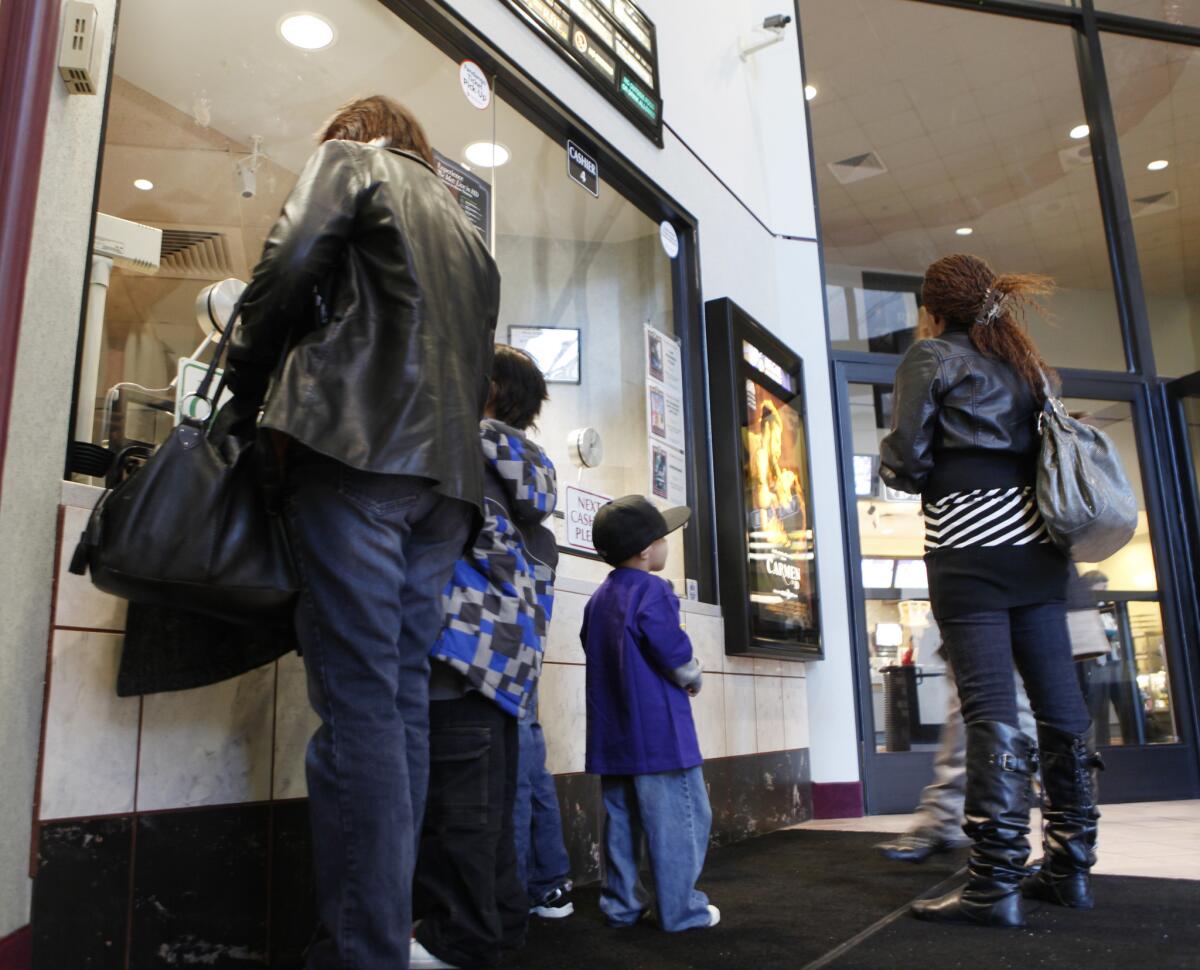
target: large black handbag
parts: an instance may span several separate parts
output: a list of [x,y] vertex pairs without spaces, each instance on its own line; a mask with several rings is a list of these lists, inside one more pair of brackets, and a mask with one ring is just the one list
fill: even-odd
[[234,310],[202,383],[185,408],[188,413],[143,467],[102,495],[76,548],[70,571],[81,575],[88,571],[96,588],[131,601],[203,613],[226,621],[288,624],[292,619],[298,585],[281,519],[269,511],[264,485],[263,455],[252,420],[241,422],[245,429],[214,414],[225,382],[213,389],[214,377],[227,348],[240,308]]

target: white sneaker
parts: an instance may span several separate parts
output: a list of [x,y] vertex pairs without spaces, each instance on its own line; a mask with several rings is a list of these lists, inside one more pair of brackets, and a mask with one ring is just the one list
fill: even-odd
[[711,919],[708,925],[710,928],[716,926],[720,922],[721,916],[720,910],[715,905],[709,904],[707,908],[710,914]]
[[413,970],[457,970],[456,966],[441,960],[428,951],[422,944],[415,939],[411,939],[409,967]]

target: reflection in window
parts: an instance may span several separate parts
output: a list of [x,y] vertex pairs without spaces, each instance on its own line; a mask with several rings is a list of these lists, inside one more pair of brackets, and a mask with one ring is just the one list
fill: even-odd
[[1053,323],[1031,319],[1034,336],[1052,364],[1114,370],[1126,368],[1088,139],[1071,135],[1084,120],[1071,28],[900,0],[800,0],[800,22],[805,38],[807,80],[818,89],[810,107],[833,346],[850,350],[903,353],[916,319],[915,294],[926,265],[945,254],[968,251],[986,259],[998,271],[1044,273],[1056,278],[1061,290],[1049,302]]
[[[1124,36],[1104,34],[1103,48],[1145,292],[1155,360],[1159,373],[1176,376],[1200,369],[1200,115],[1200,49]],[[1200,23],[1200,3],[1196,3],[1194,23]]]
[[1130,543],[1103,563],[1076,563],[1082,577],[1096,592],[1096,600],[1108,642],[1105,655],[1076,665],[1096,729],[1097,744],[1146,744],[1176,741],[1169,676],[1157,580],[1131,409],[1128,403],[1069,398],[1064,400],[1069,411],[1106,433],[1116,445],[1136,495],[1139,511],[1137,531]]
[[941,636],[931,614],[924,561],[924,523],[916,497],[890,491],[878,478],[880,441],[889,432],[891,417],[891,386],[850,384],[849,393],[853,433],[858,531],[862,555],[859,580],[865,596],[865,617],[876,744],[879,751],[932,750],[945,717],[949,689],[944,664],[938,652]]

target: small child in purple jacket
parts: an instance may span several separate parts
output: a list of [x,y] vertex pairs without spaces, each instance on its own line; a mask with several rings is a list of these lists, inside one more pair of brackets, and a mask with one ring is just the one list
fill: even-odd
[[607,818],[604,837],[605,875],[600,905],[610,925],[620,927],[636,924],[650,904],[638,876],[643,833],[648,847],[660,925],[669,932],[717,925],[721,913],[695,885],[703,867],[712,820],[689,698],[701,690],[700,664],[680,623],[680,604],[668,581],[652,575],[665,567],[668,551],[666,535],[687,523],[691,510],[683,506],[661,512],[644,497],[631,494],[602,506],[593,523],[593,543],[604,560],[615,567],[586,606],[581,636],[586,655],[587,730],[586,771],[600,775]]

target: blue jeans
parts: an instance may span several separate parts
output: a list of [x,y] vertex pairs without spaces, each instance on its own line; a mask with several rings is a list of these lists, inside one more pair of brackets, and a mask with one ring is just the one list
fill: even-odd
[[1047,603],[1032,606],[956,616],[939,621],[945,649],[955,674],[965,722],[996,721],[1019,727],[1012,670],[1015,664],[1025,686],[1036,721],[1070,733],[1082,733],[1088,729],[1089,717],[1072,658],[1064,603]]
[[309,700],[322,723],[309,743],[306,764],[318,915],[322,927],[307,956],[307,970],[405,970],[409,964],[412,874],[428,779],[428,650],[442,624],[441,593],[468,537],[473,511],[470,505],[438,495],[425,479],[360,472],[300,448],[289,465],[285,508],[287,525],[302,589],[295,626],[307,669]]
[[529,713],[518,722],[519,761],[517,785],[513,814],[519,880],[525,886],[532,901],[537,902],[542,896],[566,882],[570,872],[570,863],[564,844],[560,811],[555,783],[546,766],[546,751],[543,733],[537,718],[536,695],[531,699]]
[[707,896],[695,888],[707,853],[712,816],[701,766],[690,769],[642,775],[602,777],[602,793],[607,816],[604,835],[605,871],[600,907],[610,924],[623,927],[635,923],[648,906],[648,898],[638,879],[643,840],[648,848],[660,923],[664,930],[672,932],[710,925]]

